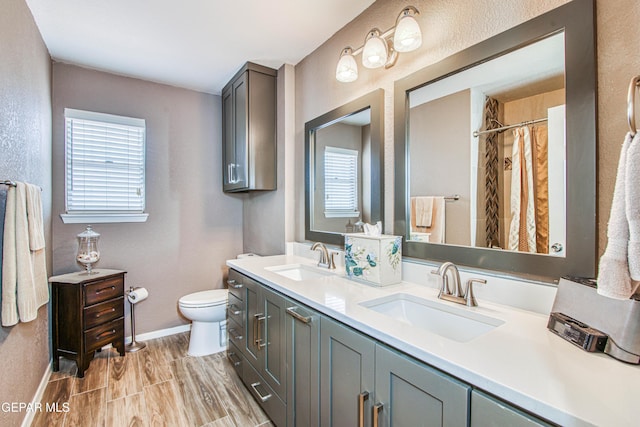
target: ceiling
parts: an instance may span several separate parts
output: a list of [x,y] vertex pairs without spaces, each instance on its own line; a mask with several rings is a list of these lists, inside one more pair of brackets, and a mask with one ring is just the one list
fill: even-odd
[[278,69],[285,63],[295,65],[368,7],[374,0],[161,0],[26,0],[51,56],[54,60],[117,74],[215,94],[219,94],[224,85],[247,60]]

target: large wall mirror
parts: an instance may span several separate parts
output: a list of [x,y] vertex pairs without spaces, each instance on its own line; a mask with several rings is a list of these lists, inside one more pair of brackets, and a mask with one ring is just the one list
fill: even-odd
[[382,220],[383,192],[383,115],[384,92],[380,89],[348,103],[306,123],[305,128],[305,189],[306,208],[305,217],[305,238],[309,240],[342,245],[344,232],[358,232],[362,223],[374,223]]
[[574,1],[496,36],[396,82],[395,89],[396,174],[395,183],[395,233],[405,236],[404,256],[454,262],[464,265],[532,276],[552,281],[564,275],[594,276],[596,260],[596,93],[594,9],[593,0]]

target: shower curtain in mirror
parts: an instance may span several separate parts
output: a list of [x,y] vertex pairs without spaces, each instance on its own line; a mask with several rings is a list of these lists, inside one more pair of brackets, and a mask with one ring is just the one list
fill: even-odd
[[547,157],[547,126],[529,127],[524,126],[514,130],[514,142],[512,154],[512,174],[510,204],[511,210],[511,219],[508,249],[517,251],[537,253],[548,253],[548,180]]
[[[496,132],[491,132],[483,135],[485,144],[485,163],[484,186],[485,188],[484,207],[486,223],[485,228],[485,241],[487,247],[500,247],[499,230],[499,174],[498,170],[499,160],[499,152],[498,148],[499,134]],[[499,104],[497,100],[487,96],[485,103],[484,114],[484,130],[494,129],[500,126],[499,121]]]

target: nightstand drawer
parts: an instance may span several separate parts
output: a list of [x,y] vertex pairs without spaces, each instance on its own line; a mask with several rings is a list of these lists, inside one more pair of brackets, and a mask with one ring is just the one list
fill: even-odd
[[93,328],[84,332],[85,352],[89,352],[100,348],[119,339],[124,333],[124,317]]
[[116,297],[123,295],[124,289],[124,281],[120,278],[113,278],[86,285],[85,288],[85,294],[84,299],[87,306],[101,302]]
[[90,306],[84,309],[84,321],[85,329],[90,329],[96,326],[114,319],[124,316],[124,297],[119,297],[119,298]]

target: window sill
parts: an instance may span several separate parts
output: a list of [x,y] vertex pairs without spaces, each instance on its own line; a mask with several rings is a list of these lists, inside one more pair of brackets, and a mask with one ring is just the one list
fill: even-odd
[[148,218],[149,214],[145,213],[134,214],[120,213],[110,213],[90,214],[59,214],[64,224],[68,224],[87,223],[85,224],[108,223],[129,223],[146,222]]

